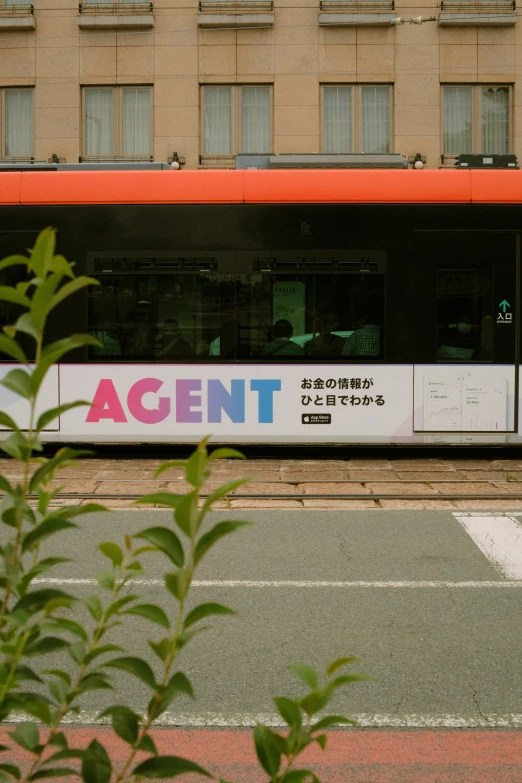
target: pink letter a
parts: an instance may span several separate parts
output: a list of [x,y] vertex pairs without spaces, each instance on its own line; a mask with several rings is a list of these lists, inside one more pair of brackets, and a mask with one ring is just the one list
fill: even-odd
[[94,423],[98,422],[103,418],[107,418],[119,423],[127,421],[124,411],[113,383],[111,379],[102,379],[99,383],[85,422]]

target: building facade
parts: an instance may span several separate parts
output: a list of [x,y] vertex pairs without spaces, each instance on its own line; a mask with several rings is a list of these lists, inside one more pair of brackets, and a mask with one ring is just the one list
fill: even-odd
[[152,3],[83,3],[78,7],[69,0],[36,0],[35,7],[10,1],[0,6],[0,157],[3,161],[59,159],[70,163],[79,161],[138,160],[168,161],[176,152],[186,168],[234,167],[237,154],[330,153],[399,153],[411,159],[420,154],[428,167],[451,166],[459,153],[514,153],[522,158],[522,28],[513,2],[504,0],[494,3],[450,0],[419,6],[419,0],[380,0],[200,0],[156,0]]

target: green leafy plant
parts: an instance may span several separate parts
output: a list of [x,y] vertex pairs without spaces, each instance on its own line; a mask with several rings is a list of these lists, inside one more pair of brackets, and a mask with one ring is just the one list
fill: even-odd
[[[149,526],[118,544],[107,540],[98,547],[109,563],[96,576],[99,591],[80,602],[72,593],[34,583],[37,578],[68,561],[60,557],[43,557],[40,552],[41,543],[76,526],[81,515],[108,511],[102,504],[58,505],[60,490],[57,474],[88,452],[61,447],[53,457],[44,457],[40,433],[56,418],[76,406],[89,404],[80,400],[37,414],[38,393],[52,365],[73,349],[98,342],[88,335],[77,334],[46,344],[45,329],[49,315],[68,296],[97,281],[74,274],[73,265],[55,253],[55,232],[49,228],[41,233],[28,256],[11,256],[0,262],[0,271],[11,266],[23,267],[24,280],[13,287],[0,285],[0,300],[17,304],[22,312],[14,324],[5,326],[0,336],[0,351],[18,362],[2,379],[2,385],[25,400],[28,420],[22,425],[0,410],[0,423],[12,431],[0,449],[19,464],[22,478],[17,484],[0,475],[0,519],[2,533],[0,551],[0,720],[25,717],[10,733],[12,743],[28,752],[30,760],[23,770],[10,760],[8,746],[0,746],[0,783],[79,775],[87,783],[117,783],[145,778],[166,778],[192,772],[207,777],[213,776],[201,766],[179,756],[158,754],[151,731],[155,722],[180,694],[195,698],[187,675],[176,667],[179,654],[195,635],[208,628],[203,623],[208,617],[235,614],[231,608],[218,603],[203,603],[189,609],[186,602],[197,567],[216,543],[249,523],[237,520],[221,521],[206,530],[203,524],[214,503],[245,483],[242,478],[205,493],[213,462],[223,458],[244,458],[239,452],[224,447],[208,452],[208,438],[201,442],[188,460],[163,463],[156,474],[181,465],[191,489],[185,494],[154,492],[139,499],[172,511],[172,526]],[[354,658],[343,658],[330,665],[323,686],[313,668],[299,663],[290,668],[311,689],[302,699],[275,698],[276,707],[289,728],[286,736],[260,724],[253,733],[259,762],[272,783],[318,781],[314,773],[295,768],[300,753],[313,741],[325,748],[324,728],[350,720],[334,714],[312,722],[338,689],[363,677],[357,674],[334,675],[338,669],[354,662]],[[81,713],[84,695],[113,689],[113,671],[140,681],[150,693],[141,713],[116,702],[99,713],[129,748],[124,761],[116,768],[103,744],[95,738],[86,749],[72,747],[62,723],[72,713]],[[161,629],[161,637],[149,640],[150,660],[128,654],[107,635],[130,616],[140,616]],[[151,551],[167,558],[164,579],[170,610],[142,601],[133,583],[143,572],[143,560]],[[30,359],[19,344],[20,333],[34,344]],[[89,624],[82,621],[81,602],[91,617]],[[46,665],[50,653],[54,655],[52,666]]]

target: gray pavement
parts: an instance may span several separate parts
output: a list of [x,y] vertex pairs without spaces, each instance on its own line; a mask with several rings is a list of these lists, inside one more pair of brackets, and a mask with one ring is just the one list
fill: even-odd
[[[349,511],[244,511],[213,512],[209,524],[225,518],[249,519],[254,525],[217,544],[197,573],[197,580],[228,581],[299,581],[316,585],[228,585],[194,586],[192,602],[221,601],[238,611],[237,617],[212,619],[212,629],[197,637],[183,652],[179,663],[193,681],[198,700],[179,699],[164,717],[166,723],[185,725],[241,725],[273,713],[271,697],[299,692],[298,682],[285,668],[292,661],[306,661],[322,668],[337,656],[354,654],[364,659],[359,668],[375,676],[375,681],[352,686],[337,697],[333,710],[362,717],[368,725],[501,725],[503,720],[518,726],[522,685],[520,657],[522,586],[499,590],[503,577],[476,546],[449,511],[383,511],[376,513]],[[52,574],[57,579],[90,579],[105,563],[96,546],[103,540],[118,540],[140,528],[169,522],[170,512],[145,509],[84,516],[79,531],[66,533],[53,540],[52,553],[75,557],[77,563],[65,565]],[[129,618],[129,626],[113,631],[113,641],[120,641],[129,654],[145,655],[154,664],[146,639],[161,639],[162,630],[140,618]],[[133,678],[118,677],[117,700],[138,708],[147,694]],[[143,599],[174,609],[174,599],[156,582],[138,585]],[[167,559],[147,555],[145,579],[158,580],[169,567]],[[83,720],[88,722],[113,697],[97,693],[85,701]],[[95,584],[62,585],[81,597],[96,592]],[[472,586],[428,586],[430,581],[452,583],[472,582]],[[324,586],[317,582],[359,582],[351,586]]]

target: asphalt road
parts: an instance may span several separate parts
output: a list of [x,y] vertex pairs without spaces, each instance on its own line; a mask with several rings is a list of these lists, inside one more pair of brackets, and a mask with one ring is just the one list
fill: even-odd
[[[381,511],[377,512],[280,510],[213,513],[210,523],[225,518],[250,519],[254,525],[219,543],[203,562],[196,579],[213,583],[193,586],[192,602],[220,601],[236,609],[238,616],[213,619],[212,629],[194,639],[180,655],[180,666],[192,680],[198,700],[180,698],[163,717],[164,725],[237,727],[275,718],[271,697],[299,693],[299,683],[285,666],[300,660],[323,669],[330,660],[343,655],[357,655],[363,660],[359,668],[374,676],[374,681],[355,684],[341,693],[332,704],[333,711],[358,717],[364,726],[389,727],[521,726],[522,667],[520,662],[522,583],[509,582],[483,554],[452,513],[444,511]],[[170,521],[169,512],[143,510],[84,516],[79,530],[56,537],[46,551],[76,559],[51,574],[78,597],[96,593],[97,586],[87,582],[106,562],[96,547],[103,540],[121,541],[123,534]],[[144,655],[155,665],[146,640],[162,638],[162,630],[140,618],[130,618],[128,625],[113,632],[113,640],[123,645],[129,654]],[[175,601],[161,585],[161,571],[170,569],[166,558],[147,555],[145,582],[137,587],[144,601],[156,602],[172,612]],[[135,679],[118,676],[117,700],[139,709],[147,693]],[[81,721],[88,724],[113,697],[98,692],[85,700]],[[59,662],[49,657],[49,667]]]

